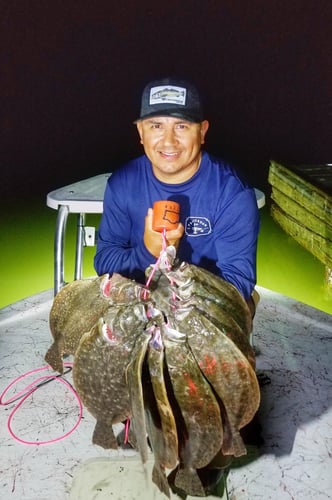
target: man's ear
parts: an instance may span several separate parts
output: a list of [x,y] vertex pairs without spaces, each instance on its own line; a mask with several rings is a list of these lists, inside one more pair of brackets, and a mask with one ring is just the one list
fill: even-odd
[[137,122],[136,125],[138,133],[140,137],[140,143],[143,144],[142,135],[142,124],[141,122]]
[[205,140],[205,137],[209,127],[209,122],[206,120],[205,120],[200,124],[201,126],[201,144],[204,144]]

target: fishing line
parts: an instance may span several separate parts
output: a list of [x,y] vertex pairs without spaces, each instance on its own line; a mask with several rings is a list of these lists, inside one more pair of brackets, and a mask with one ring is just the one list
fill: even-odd
[[[153,266],[152,270],[146,282],[146,288],[150,288],[149,287],[154,276],[160,265],[161,260],[162,256],[166,251],[167,247],[166,232],[166,228],[163,228],[161,233],[162,239],[162,249],[159,256],[157,260]],[[129,440],[129,434],[130,426],[131,422],[129,417],[125,422],[125,430],[124,443],[127,444]],[[147,297],[147,290],[144,290],[144,294],[143,296],[145,300]],[[168,268],[169,270],[172,266],[167,258]]]
[[124,444],[127,444],[129,440],[129,436],[130,424],[131,422],[129,417],[128,417],[125,422],[125,429]]
[[[146,282],[146,287],[149,288],[151,282],[154,276],[160,265],[161,260],[164,255],[166,255],[166,262],[167,270],[170,270],[172,266],[167,256],[167,247],[166,232],[166,228],[163,228],[161,232],[162,240],[162,249],[158,258],[156,262],[153,266],[152,270]],[[176,299],[176,295],[174,291],[173,292],[173,297],[174,301]],[[170,279],[170,280],[171,285],[175,284],[174,283],[172,279]],[[146,294],[147,296],[146,290],[145,292],[144,299],[146,299]]]
[[158,258],[156,262],[153,266],[153,268],[150,274],[146,283],[146,287],[148,288],[149,287],[153,277],[159,267],[163,252],[165,252],[167,247],[166,233],[166,229],[164,228],[162,231],[161,235],[162,237],[162,249]]
[[[63,375],[48,375],[39,377],[20,391],[14,396],[5,401],[4,397],[8,390],[21,380],[32,374],[46,370],[50,368],[48,365],[30,371],[14,379],[3,391],[0,396],[0,406],[5,406],[20,401],[12,410],[9,415],[7,423],[7,427],[10,434],[15,440],[23,444],[32,445],[43,445],[57,442],[69,436],[78,426],[82,418],[83,412],[83,405],[77,393],[71,384],[62,377],[71,371],[73,364],[65,361],[64,366],[68,368]],[[69,431],[62,435],[53,439],[45,441],[29,441],[22,439],[16,435],[12,428],[11,424],[14,416],[19,408],[21,407],[27,398],[33,394],[36,390],[54,380],[56,380],[66,386],[75,397],[79,408],[79,413],[77,421]]]

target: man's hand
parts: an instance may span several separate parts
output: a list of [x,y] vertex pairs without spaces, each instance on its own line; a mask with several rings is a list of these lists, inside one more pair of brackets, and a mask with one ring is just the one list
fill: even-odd
[[[145,220],[144,243],[148,251],[157,258],[158,258],[162,249],[162,233],[152,230],[153,213],[153,209],[149,207]],[[166,232],[166,238],[167,246],[172,245],[177,248],[180,240],[183,235],[184,231],[183,224],[179,223],[176,229],[171,230]]]

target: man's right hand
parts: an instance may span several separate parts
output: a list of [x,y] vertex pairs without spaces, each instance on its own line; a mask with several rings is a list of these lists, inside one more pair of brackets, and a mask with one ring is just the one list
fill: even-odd
[[[162,233],[152,230],[153,214],[153,209],[149,207],[145,220],[144,243],[148,251],[157,258],[158,258],[162,249]],[[173,245],[177,250],[180,240],[184,233],[184,227],[180,222],[175,230],[166,231],[166,240],[167,246]]]

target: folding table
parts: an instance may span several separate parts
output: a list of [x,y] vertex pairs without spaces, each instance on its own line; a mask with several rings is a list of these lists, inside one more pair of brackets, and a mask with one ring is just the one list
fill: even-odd
[[[85,226],[85,214],[91,213],[100,214],[103,212],[103,198],[107,180],[112,173],[105,173],[86,179],[71,184],[48,193],[47,198],[47,206],[58,211],[55,231],[54,248],[54,294],[58,293],[65,283],[64,278],[64,242],[66,229],[66,225],[68,214],[77,214],[77,224],[76,245],[75,266],[74,279],[82,279],[83,246],[93,246],[95,243],[95,228],[91,227]],[[265,204],[265,196],[263,192],[255,188],[255,192],[257,201],[258,208],[262,208]]]
[[58,211],[55,231],[54,248],[54,294],[57,294],[60,289],[64,286],[64,243],[68,214],[77,214],[76,254],[75,257],[75,268],[74,279],[82,279],[83,246],[91,246],[95,244],[94,228],[85,226],[85,214],[90,213],[101,214],[103,211],[103,198],[107,180],[111,174],[107,173],[98,175],[90,178],[79,181],[48,193],[47,198],[47,206]]

